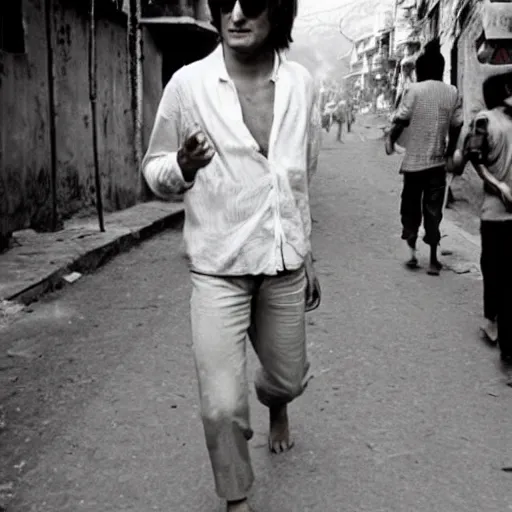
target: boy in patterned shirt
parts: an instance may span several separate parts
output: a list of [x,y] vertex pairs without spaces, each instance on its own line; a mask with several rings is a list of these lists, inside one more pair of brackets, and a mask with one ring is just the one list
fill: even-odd
[[437,250],[440,240],[440,227],[445,192],[447,167],[453,167],[453,156],[463,123],[462,100],[454,86],[443,83],[445,61],[440,51],[439,42],[435,40],[426,45],[416,62],[416,72],[417,82],[409,85],[392,120],[392,127],[386,139],[386,151],[388,155],[393,153],[395,144],[406,128],[404,145],[406,152],[400,171],[403,176],[403,187],[400,210],[402,226],[402,239],[406,241],[411,253],[410,258],[406,264],[409,268],[417,268],[416,244],[419,230],[423,219],[425,233],[424,242],[430,246],[430,261],[427,274],[439,275],[442,266],[437,257]]

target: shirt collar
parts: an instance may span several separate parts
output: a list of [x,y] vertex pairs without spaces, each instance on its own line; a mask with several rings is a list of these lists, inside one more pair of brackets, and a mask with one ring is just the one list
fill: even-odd
[[[231,80],[228,74],[225,64],[223,52],[222,44],[219,44],[212,54],[216,61],[216,65],[218,76],[220,81],[227,82]],[[278,80],[281,69],[282,64],[286,59],[285,55],[280,52],[275,52],[275,55],[272,73],[270,80],[274,82]]]

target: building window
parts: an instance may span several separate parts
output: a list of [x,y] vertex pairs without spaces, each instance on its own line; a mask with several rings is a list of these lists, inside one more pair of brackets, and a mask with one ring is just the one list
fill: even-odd
[[25,53],[25,38],[22,11],[22,0],[2,0],[0,3],[0,50],[11,53]]

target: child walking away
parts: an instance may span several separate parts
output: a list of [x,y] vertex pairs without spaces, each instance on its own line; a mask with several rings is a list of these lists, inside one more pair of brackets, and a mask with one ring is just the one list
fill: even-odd
[[477,114],[471,123],[469,132],[464,141],[464,157],[471,162],[479,175],[483,180],[484,198],[481,211],[481,267],[483,278],[483,297],[485,324],[482,329],[491,342],[498,342],[502,361],[507,367],[512,367],[512,274],[510,267],[512,260],[512,78],[512,71],[502,75],[494,76],[486,80],[483,87],[484,98],[487,109]]
[[463,124],[462,99],[454,86],[443,83],[445,61],[440,51],[439,40],[434,40],[427,44],[416,60],[416,76],[417,82],[409,84],[392,119],[392,126],[386,138],[385,148],[388,155],[393,153],[395,144],[406,128],[405,155],[400,172],[403,176],[403,187],[400,210],[402,226],[402,239],[405,240],[410,250],[410,258],[406,264],[409,268],[418,268],[418,261],[416,251],[418,232],[423,219],[425,233],[424,242],[430,246],[430,261],[427,274],[439,275],[442,266],[437,257],[440,235],[439,227],[442,219],[447,167],[453,167],[453,157]]

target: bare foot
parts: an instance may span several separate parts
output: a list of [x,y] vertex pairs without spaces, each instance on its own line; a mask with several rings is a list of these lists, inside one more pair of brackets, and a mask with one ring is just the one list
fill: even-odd
[[419,267],[417,256],[417,250],[416,252],[415,242],[411,244],[412,243],[407,242],[408,247],[410,252],[410,259],[404,264],[410,269],[415,269]]
[[252,512],[252,510],[249,506],[247,499],[242,500],[227,502],[227,512]]
[[413,256],[404,264],[410,269],[417,269],[419,266],[418,259],[414,256]]
[[489,320],[487,320],[485,324],[481,327],[481,329],[488,340],[490,342],[493,344],[496,344],[498,340],[497,322]]
[[429,265],[427,272],[430,275],[435,276],[439,276],[442,268],[442,264],[438,261],[436,262],[431,262]]
[[270,452],[279,453],[290,450],[294,444],[290,437],[288,416],[287,413],[287,405],[280,407],[270,408],[270,422],[269,445]]

